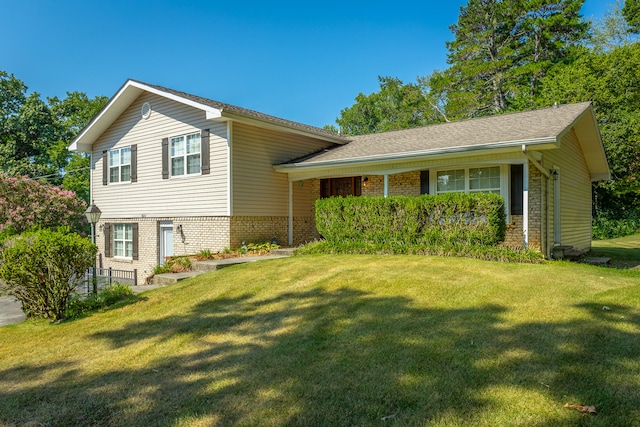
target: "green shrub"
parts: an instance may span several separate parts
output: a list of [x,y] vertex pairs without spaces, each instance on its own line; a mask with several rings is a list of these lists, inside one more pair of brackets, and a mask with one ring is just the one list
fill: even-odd
[[640,212],[636,211],[626,212],[622,217],[616,217],[607,212],[598,212],[594,218],[593,223],[593,238],[597,240],[601,240],[628,236],[640,232]]
[[87,269],[93,265],[97,249],[88,239],[69,232],[68,228],[56,231],[43,229],[38,231],[25,233],[7,240],[0,251],[0,276],[8,293],[21,301],[23,310],[28,317],[41,317],[56,320],[63,319],[70,295],[74,292],[78,280],[83,277]]
[[154,274],[175,273],[187,271],[191,270],[191,261],[189,256],[176,256],[168,259],[164,265],[159,265],[154,268]]
[[350,242],[396,245],[438,246],[458,244],[463,245],[494,245],[504,240],[506,229],[504,200],[501,196],[493,194],[478,194],[449,193],[440,195],[427,195],[419,197],[354,197],[321,199],[316,202],[316,225],[320,234],[328,241],[345,243]]
[[199,260],[207,260],[211,258],[212,257],[212,253],[211,250],[207,249],[203,249],[199,251],[197,255],[196,255]]
[[133,299],[134,294],[130,286],[121,284],[113,284],[96,294],[91,294],[85,298],[76,297],[70,299],[65,314],[67,318],[73,318],[94,311],[108,307],[120,301],[131,299]]

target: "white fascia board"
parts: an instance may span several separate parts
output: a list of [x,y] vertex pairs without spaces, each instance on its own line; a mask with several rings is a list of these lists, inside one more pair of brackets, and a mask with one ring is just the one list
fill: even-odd
[[[124,98],[131,97],[131,90],[128,91],[129,95],[125,95],[132,82],[128,81],[120,89],[90,122],[71,143],[68,147],[69,151],[91,152],[91,148],[95,140],[113,121],[109,122],[107,126],[102,125],[108,116],[124,102],[128,100],[121,101]],[[140,92],[136,91],[136,98]],[[130,105],[131,100],[126,106]]]
[[464,146],[451,148],[389,154],[385,155],[367,156],[356,158],[313,162],[295,163],[273,166],[277,172],[290,172],[294,170],[303,170],[319,168],[328,168],[336,166],[343,166],[369,164],[424,158],[433,158],[474,154],[473,155],[493,153],[497,153],[505,151],[517,151],[521,150],[522,145],[535,145],[537,150],[546,149],[557,148],[557,138],[542,138],[522,141],[494,143],[475,146]]
[[249,117],[240,114],[222,110],[222,114],[219,120],[231,120],[263,128],[305,136],[342,145],[346,145],[349,141],[343,136],[331,137],[333,136],[322,133],[318,133],[294,127],[265,120],[261,120],[257,118]]
[[130,85],[136,87],[153,94],[199,109],[205,111],[206,115],[206,119],[215,119],[221,117],[222,110],[217,108],[188,99],[180,96],[157,89],[135,81],[129,81]]
[[91,152],[91,148],[96,139],[122,114],[141,93],[145,91],[204,111],[207,119],[216,118],[221,117],[222,110],[181,97],[174,94],[168,93],[135,81],[128,80],[91,122],[81,132],[72,142],[68,148],[71,151]]

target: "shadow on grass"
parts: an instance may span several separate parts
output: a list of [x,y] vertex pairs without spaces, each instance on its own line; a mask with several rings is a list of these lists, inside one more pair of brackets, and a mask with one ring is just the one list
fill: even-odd
[[611,266],[618,268],[640,268],[640,248],[623,248],[595,247],[590,252],[590,256],[611,258]]
[[[206,301],[194,307],[193,312],[142,322],[132,322],[121,329],[95,334],[94,339],[107,342],[115,351],[151,339],[159,351],[177,340],[188,349],[178,354],[174,352],[141,369],[114,367],[102,374],[88,375],[70,368],[64,374],[44,385],[11,392],[25,374],[31,378],[59,369],[58,365],[22,367],[0,371],[0,424],[93,425],[175,425],[207,420],[206,425],[422,425],[436,421],[455,425],[497,405],[485,392],[496,387],[511,387],[549,395],[553,400],[596,405],[600,413],[594,417],[573,418],[583,425],[634,425],[640,400],[639,370],[625,382],[618,377],[626,365],[637,362],[640,352],[640,320],[631,307],[583,305],[584,319],[555,324],[534,320],[508,328],[502,318],[508,314],[504,307],[494,305],[462,309],[417,309],[409,298],[383,297],[350,289],[332,291],[318,290],[284,293],[272,299],[258,299],[250,295]],[[561,424],[564,420],[548,414],[525,424],[546,427]],[[43,405],[56,405],[55,416],[43,419]],[[514,424],[519,414],[513,412],[513,419],[504,419],[505,424]]]

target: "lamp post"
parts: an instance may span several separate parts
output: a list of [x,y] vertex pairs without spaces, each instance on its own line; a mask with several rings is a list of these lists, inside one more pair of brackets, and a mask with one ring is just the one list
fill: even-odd
[[[96,206],[93,200],[91,204],[84,213],[88,221],[91,225],[91,236],[92,242],[95,246],[96,240],[96,233],[95,229],[98,222],[101,216],[101,210]],[[94,258],[94,264],[92,276],[93,289],[93,293],[97,295],[96,269],[97,270],[96,260]]]

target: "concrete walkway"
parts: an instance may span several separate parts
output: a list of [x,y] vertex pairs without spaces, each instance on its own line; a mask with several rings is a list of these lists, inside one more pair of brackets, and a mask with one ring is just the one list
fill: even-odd
[[0,326],[2,326],[21,322],[26,319],[26,315],[22,311],[20,302],[13,297],[9,296],[0,297]]

